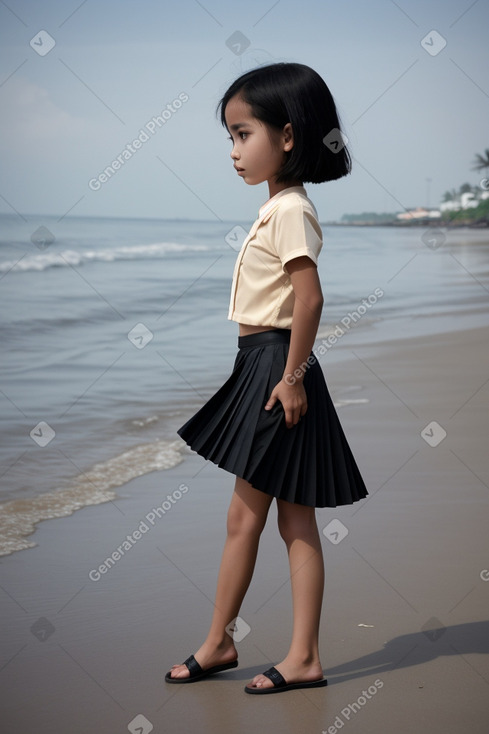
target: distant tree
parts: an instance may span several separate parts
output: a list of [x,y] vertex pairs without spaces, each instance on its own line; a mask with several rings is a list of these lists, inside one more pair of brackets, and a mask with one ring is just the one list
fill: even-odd
[[465,210],[451,211],[444,213],[442,221],[458,223],[460,224],[465,223],[470,225],[475,223],[479,226],[489,226],[489,199],[484,200],[479,202],[478,207]]
[[484,154],[476,154],[474,164],[472,170],[480,171],[485,169],[489,169],[489,148],[484,150]]
[[459,190],[459,194],[468,193],[472,193],[474,189],[472,185],[468,183],[465,183],[460,186]]
[[454,189],[450,190],[452,191],[446,191],[443,196],[443,202],[452,201],[453,201],[458,198],[458,192]]

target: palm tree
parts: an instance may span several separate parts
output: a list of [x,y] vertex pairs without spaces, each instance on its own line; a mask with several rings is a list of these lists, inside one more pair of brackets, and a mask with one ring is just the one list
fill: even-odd
[[472,170],[480,171],[485,169],[489,169],[489,148],[484,150],[484,154],[476,154],[474,164]]

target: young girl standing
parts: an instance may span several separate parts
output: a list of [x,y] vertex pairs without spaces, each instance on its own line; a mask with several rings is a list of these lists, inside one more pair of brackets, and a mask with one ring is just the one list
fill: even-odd
[[318,639],[324,580],[322,549],[315,514],[315,507],[334,507],[359,501],[368,494],[332,404],[320,366],[312,351],[324,302],[316,265],[323,241],[316,211],[303,186],[305,182],[317,183],[337,179],[351,172],[351,160],[340,134],[340,125],[332,95],[322,78],[308,66],[294,63],[278,63],[251,70],[234,81],[219,103],[221,119],[233,143],[231,155],[236,173],[249,185],[268,182],[269,194],[238,255],[234,271],[228,318],[239,323],[238,351],[232,374],[218,392],[178,432],[193,450],[236,476],[235,486],[228,513],[227,534],[217,584],[214,612],[208,635],[201,647],[183,663],[174,665],[164,679],[170,683],[189,683],[237,666],[237,653],[232,636],[225,630],[236,619],[253,573],[260,537],[273,497],[277,500],[279,530],[288,550],[293,601],[293,632],[289,651],[281,662],[256,677],[244,688],[247,693],[265,694],[326,685],[320,661]]

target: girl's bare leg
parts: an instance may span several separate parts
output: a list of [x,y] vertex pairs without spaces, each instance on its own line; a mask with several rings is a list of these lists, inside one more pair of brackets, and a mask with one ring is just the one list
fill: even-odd
[[[303,681],[312,681],[324,677],[320,661],[318,643],[319,627],[324,585],[324,567],[321,543],[317,526],[314,508],[299,505],[277,500],[279,530],[286,544],[289,557],[293,603],[293,631],[291,644],[287,655],[282,662],[275,666],[288,683]],[[260,674],[254,677],[249,685],[260,687],[272,687],[273,683],[266,677]]]
[[[254,488],[246,481],[237,477],[234,491],[227,517],[227,536],[224,548],[218,578],[213,617],[206,640],[193,656],[204,670],[208,668],[235,660],[237,655],[233,639],[224,629],[237,616],[252,577],[261,533],[265,524],[269,508],[273,498]],[[180,664],[172,666],[172,678],[189,677],[189,670],[185,665]]]

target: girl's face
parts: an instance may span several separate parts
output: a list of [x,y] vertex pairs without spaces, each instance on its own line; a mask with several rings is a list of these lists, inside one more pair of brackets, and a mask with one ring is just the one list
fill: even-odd
[[275,184],[275,177],[285,160],[285,153],[293,147],[292,129],[289,122],[281,133],[270,128],[253,116],[250,105],[237,94],[226,104],[225,115],[226,125],[233,142],[233,147],[231,153],[235,169],[247,184],[254,185],[267,181],[269,183],[270,195],[276,190],[288,187],[291,183]]

